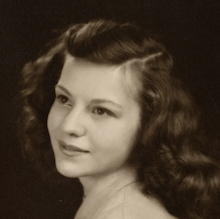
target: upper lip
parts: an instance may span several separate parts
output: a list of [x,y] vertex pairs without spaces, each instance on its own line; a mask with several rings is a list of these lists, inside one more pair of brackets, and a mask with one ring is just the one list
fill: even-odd
[[81,152],[88,152],[88,151],[74,145],[65,143],[66,142],[60,141],[59,142],[60,145],[65,147],[67,149],[72,151]]

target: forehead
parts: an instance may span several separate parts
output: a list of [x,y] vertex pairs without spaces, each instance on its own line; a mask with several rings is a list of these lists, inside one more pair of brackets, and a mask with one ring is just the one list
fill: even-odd
[[127,95],[132,96],[135,100],[138,95],[140,87],[139,78],[138,74],[134,68],[129,64],[118,65],[114,65],[95,63],[84,59],[72,57],[69,54],[66,58],[61,74],[60,82],[70,83],[74,81],[74,83],[79,82],[79,78],[84,78],[84,87],[86,83],[90,86],[93,84],[97,86],[102,84],[111,85],[113,88],[119,86],[127,91]]

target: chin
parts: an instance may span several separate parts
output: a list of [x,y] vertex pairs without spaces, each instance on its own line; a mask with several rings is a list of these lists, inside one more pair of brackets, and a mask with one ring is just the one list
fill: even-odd
[[57,162],[56,163],[56,168],[59,173],[65,177],[70,178],[77,178],[79,177],[77,173],[76,175],[76,172],[72,166],[71,164],[70,166],[70,164],[59,161]]

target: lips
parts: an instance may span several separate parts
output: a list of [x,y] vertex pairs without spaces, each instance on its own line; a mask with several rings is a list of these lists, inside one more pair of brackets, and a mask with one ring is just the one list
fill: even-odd
[[59,145],[60,149],[64,154],[69,155],[73,155],[78,154],[87,153],[90,151],[84,150],[78,147],[73,145],[67,144],[65,142],[59,141]]

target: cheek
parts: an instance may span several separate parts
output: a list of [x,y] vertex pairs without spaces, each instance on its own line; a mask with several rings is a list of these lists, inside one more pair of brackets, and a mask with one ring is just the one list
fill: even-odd
[[126,157],[130,155],[132,149],[134,144],[134,140],[136,139],[136,135],[137,131],[136,128],[132,129],[127,129],[124,127],[116,126],[115,129],[109,129],[105,130],[103,129],[100,131],[96,133],[97,134],[92,136],[96,138],[93,138],[93,145],[99,145],[98,149],[104,153],[105,153],[110,156],[112,154],[115,156],[122,156]]
[[60,118],[59,118],[57,113],[56,112],[56,111],[53,107],[53,105],[48,115],[47,122],[47,126],[50,136],[52,133],[58,126]]
[[122,137],[121,134],[117,133],[114,134],[114,136],[112,132],[111,137],[109,137],[104,139],[102,136],[102,140],[98,142],[99,146],[99,147],[96,148],[96,155],[97,155],[96,159],[99,160],[100,166],[107,166],[111,168],[119,168],[119,167],[124,165],[127,163],[133,148],[133,142],[129,139]]

